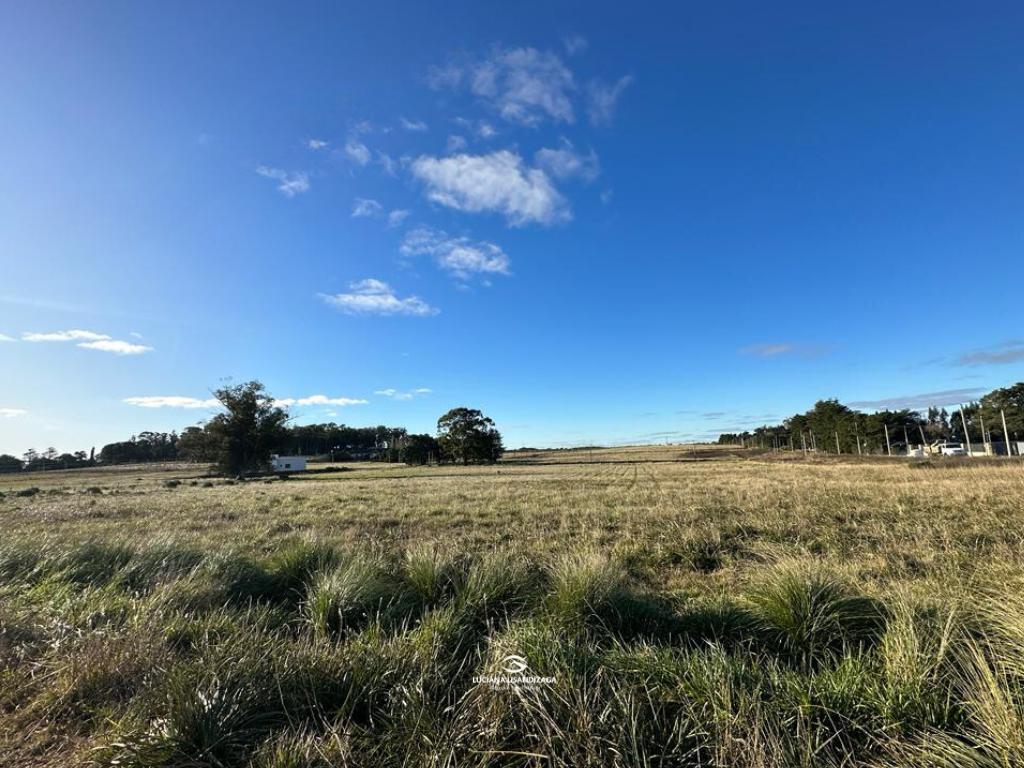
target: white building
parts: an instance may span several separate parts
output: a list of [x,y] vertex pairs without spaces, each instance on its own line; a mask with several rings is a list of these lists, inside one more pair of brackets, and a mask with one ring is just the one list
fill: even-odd
[[301,456],[282,456],[275,455],[271,456],[273,472],[297,472],[306,470],[306,458]]

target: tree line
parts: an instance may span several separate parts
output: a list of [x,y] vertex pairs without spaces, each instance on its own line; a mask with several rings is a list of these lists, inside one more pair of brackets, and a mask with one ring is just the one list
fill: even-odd
[[412,434],[400,427],[354,427],[336,424],[288,425],[288,411],[277,406],[259,381],[220,388],[214,394],[223,409],[203,424],[188,427],[180,434],[144,431],[128,440],[104,445],[97,456],[96,451],[59,454],[53,447],[41,453],[31,449],[21,457],[0,454],[0,472],[70,469],[102,465],[178,460],[212,463],[225,473],[236,474],[266,470],[272,453],[285,455],[324,456],[334,461],[365,459],[419,464],[451,462],[465,464],[498,461],[504,450],[501,435],[493,421],[478,410],[462,407],[450,410],[438,420],[436,434]]
[[891,447],[903,448],[909,445],[947,441],[965,443],[968,437],[975,442],[1003,442],[1003,415],[1011,441],[1024,439],[1024,381],[1011,386],[993,390],[979,399],[951,412],[943,408],[930,407],[925,411],[906,409],[864,413],[842,404],[836,399],[821,400],[805,413],[796,414],[775,425],[767,425],[739,433],[722,433],[717,441],[721,444],[736,444],[799,449],[805,447],[827,452],[859,453],[874,453],[887,451],[886,433]]

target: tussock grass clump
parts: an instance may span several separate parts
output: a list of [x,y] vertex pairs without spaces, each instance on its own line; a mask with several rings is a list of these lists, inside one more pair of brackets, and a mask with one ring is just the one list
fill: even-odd
[[377,620],[392,622],[411,617],[423,603],[408,589],[392,567],[379,557],[371,555],[350,556],[333,569],[316,577],[309,587],[303,607],[304,614],[316,636],[322,638],[337,637]]
[[819,566],[788,563],[775,567],[747,596],[752,614],[754,628],[774,651],[790,661],[805,667],[811,667],[833,660],[844,653],[857,650],[875,642],[885,627],[886,611],[878,601],[856,593]]
[[606,556],[595,552],[583,552],[562,557],[552,564],[550,573],[551,591],[548,601],[548,608],[555,620],[567,627],[596,628],[617,636],[633,636],[648,633],[665,635],[679,629],[680,625],[671,605],[666,601],[641,589],[633,583],[624,567]]

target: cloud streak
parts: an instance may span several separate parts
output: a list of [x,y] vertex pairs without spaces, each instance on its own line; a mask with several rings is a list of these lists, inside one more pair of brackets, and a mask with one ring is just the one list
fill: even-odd
[[983,348],[976,349],[965,353],[955,360],[955,365],[962,366],[1001,365],[1024,361],[1024,340],[1018,339],[1013,339],[1002,343]]
[[5,407],[0,409],[0,418],[14,418],[26,415],[27,414],[27,410],[19,408],[13,408]]
[[377,279],[370,278],[350,283],[350,292],[335,294],[319,294],[320,298],[328,304],[348,314],[359,315],[390,315],[427,316],[438,314],[439,310],[431,306],[417,296],[399,297],[388,284]]
[[973,400],[986,392],[985,388],[962,388],[910,395],[903,395],[873,400],[857,401],[846,404],[852,408],[867,410],[905,409],[916,410],[956,404]]
[[34,343],[54,343],[77,342],[76,346],[80,348],[89,349],[121,355],[135,355],[153,351],[152,347],[116,339],[104,334],[82,329],[69,330],[43,333],[33,332],[27,332],[22,334],[23,341]]
[[768,343],[752,345],[742,348],[738,351],[743,355],[764,358],[773,358],[783,356],[796,356],[806,358],[820,357],[826,351],[824,347],[818,345],[804,344],[789,342],[780,342],[778,343]]

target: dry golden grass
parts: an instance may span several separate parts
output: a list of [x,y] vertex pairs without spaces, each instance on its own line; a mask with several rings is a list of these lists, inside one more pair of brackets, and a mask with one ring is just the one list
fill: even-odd
[[[288,480],[235,482],[205,477],[196,466],[132,467],[0,477],[0,750],[18,765],[241,766],[407,765],[598,766],[1020,765],[1024,745],[1013,731],[1024,718],[1024,465],[1014,461],[957,460],[914,463],[884,459],[813,459],[709,447],[661,446],[513,454],[500,465],[462,468],[356,464],[323,467]],[[532,671],[558,679],[551,691],[502,696],[470,684],[471,673],[493,671],[505,652],[525,656]]]

